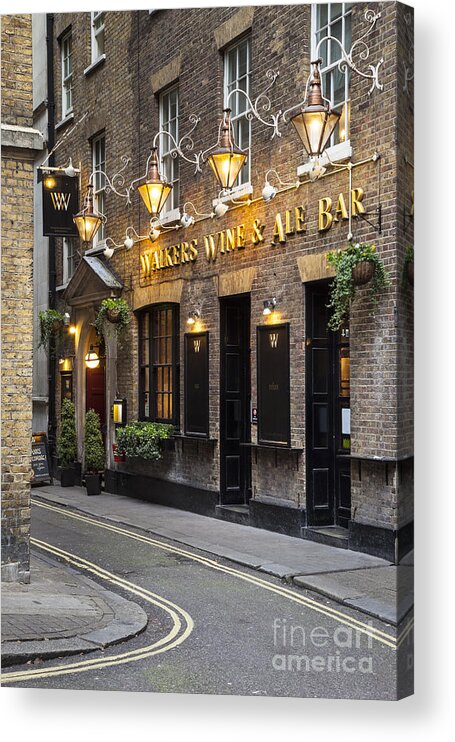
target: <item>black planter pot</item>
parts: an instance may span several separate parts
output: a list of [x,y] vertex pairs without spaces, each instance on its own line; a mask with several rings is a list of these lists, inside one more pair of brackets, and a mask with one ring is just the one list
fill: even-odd
[[62,487],[70,487],[75,486],[75,470],[73,466],[66,468],[62,468],[60,472],[60,483]]
[[101,492],[101,474],[91,474],[85,473],[85,483],[88,496],[99,495]]

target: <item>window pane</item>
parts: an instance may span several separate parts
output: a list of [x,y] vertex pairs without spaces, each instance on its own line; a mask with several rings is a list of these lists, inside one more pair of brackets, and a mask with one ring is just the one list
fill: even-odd
[[327,18],[328,4],[320,4],[316,6],[316,25],[317,29],[320,29],[327,24]]
[[330,16],[331,20],[333,20],[340,17],[342,12],[342,3],[331,3],[330,6]]

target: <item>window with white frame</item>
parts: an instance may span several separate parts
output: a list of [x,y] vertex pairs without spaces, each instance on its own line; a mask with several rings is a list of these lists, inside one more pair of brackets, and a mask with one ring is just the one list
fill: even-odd
[[[94,174],[93,179],[94,204],[97,211],[104,215],[105,212],[105,188],[106,184],[104,172],[105,172],[105,136],[103,132],[92,140],[92,166]],[[105,240],[105,228],[103,223],[95,236],[93,242],[93,247]]]
[[[160,150],[162,174],[168,182],[172,184],[173,188],[161,212],[162,216],[179,207],[179,182],[180,178],[179,163],[179,158],[175,156],[176,152],[175,146],[171,138],[161,133],[160,138]],[[159,103],[160,130],[168,132],[174,139],[177,143],[179,139],[179,96],[178,87],[176,86],[160,94]]]
[[105,27],[105,11],[91,11],[91,39],[92,59],[92,63],[96,62],[104,53]]
[[63,284],[67,284],[71,278],[74,272],[75,268],[75,263],[76,251],[74,241],[70,238],[63,238]]
[[333,38],[322,41],[318,50],[318,56],[322,58],[321,73],[324,97],[328,99],[334,109],[341,112],[340,120],[330,140],[332,146],[341,142],[349,140],[350,102],[349,90],[350,78],[350,71],[348,66],[341,72],[338,66],[342,56],[341,44],[346,51],[350,51],[352,40],[352,3],[326,3],[312,6],[312,45],[313,59],[316,52],[317,43],[328,36]]
[[227,49],[224,56],[224,106],[231,108],[231,116],[236,144],[243,150],[248,150],[248,160],[241,170],[235,184],[236,186],[245,184],[250,182],[251,129],[251,121],[245,116],[250,107],[244,94],[237,92],[228,97],[233,90],[242,90],[250,97],[251,69],[251,37],[246,37]]
[[62,118],[64,118],[72,112],[73,107],[72,94],[73,80],[72,57],[72,34],[70,30],[61,40],[61,66],[62,88]]

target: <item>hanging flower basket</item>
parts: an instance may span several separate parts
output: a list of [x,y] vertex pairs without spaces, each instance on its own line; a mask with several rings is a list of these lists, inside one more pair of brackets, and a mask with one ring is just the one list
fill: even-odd
[[63,323],[62,321],[58,319],[54,319],[52,322],[52,330],[53,328],[54,332],[58,332],[61,328]]
[[107,320],[108,319],[111,323],[116,324],[120,321],[121,314],[120,309],[108,309],[106,313]]
[[372,261],[366,260],[368,261],[362,261],[358,263],[353,267],[352,272],[352,277],[354,285],[359,286],[367,284],[373,277],[375,269],[375,265]]

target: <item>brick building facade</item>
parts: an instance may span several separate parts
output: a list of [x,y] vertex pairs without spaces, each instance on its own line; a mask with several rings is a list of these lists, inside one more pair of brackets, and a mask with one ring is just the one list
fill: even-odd
[[2,520],[2,580],[28,582],[30,578],[30,560],[29,555],[32,410],[33,292],[32,288],[33,246],[33,163],[36,153],[43,148],[42,136],[33,128],[32,107],[32,32],[31,15],[14,15],[1,17],[1,83],[2,231],[1,283],[2,291]]
[[[194,147],[182,151],[189,158],[215,144],[227,92],[245,84],[253,102],[270,83],[269,69],[280,73],[268,91],[270,110],[260,105],[250,124],[237,97],[238,135],[251,144],[249,164],[224,216],[210,216],[219,188],[207,164],[195,175],[195,165],[177,156],[178,171],[173,167],[166,136],[160,136],[161,166],[173,174],[175,199],[158,241],[149,241],[149,215],[134,188],[130,204],[107,186],[99,198],[108,219],[101,239],[73,261],[74,247],[57,241],[58,299],[76,327],[74,357],[67,361],[77,412],[80,455],[83,459],[83,416],[95,393],[83,361],[95,339],[92,326],[101,298],[122,294],[134,314],[120,347],[112,336],[106,337],[105,377],[96,381],[105,423],[107,489],[215,516],[377,554],[394,561],[412,545],[413,388],[412,383],[412,289],[403,278],[406,248],[412,244],[412,71],[409,56],[413,31],[412,9],[394,2],[324,6],[323,11],[309,5],[120,12],[57,14],[54,20],[54,90],[56,105],[57,164],[80,163],[82,194],[93,170],[100,166],[110,177],[122,167],[122,156],[129,156],[124,182],[114,181],[119,193],[142,175],[157,131],[177,117],[179,138],[192,128],[194,114],[201,118],[191,135]],[[326,86],[334,97],[344,85],[342,129],[329,151],[338,164],[352,162],[353,169],[330,167],[322,178],[311,182],[300,142],[293,128],[280,118],[280,135],[273,136],[272,116],[302,102],[316,40],[327,34],[327,28],[348,47],[358,41],[353,57],[358,70],[339,69],[323,47]],[[354,242],[374,242],[392,281],[374,308],[364,287],[352,306],[349,325],[336,337],[314,328],[326,324],[328,277],[325,254],[346,245],[349,231],[348,204],[356,211],[351,226]],[[174,444],[159,463],[113,462],[114,427],[110,419],[111,404],[115,397],[127,398],[129,419],[171,419],[177,430]],[[172,401],[172,411],[158,413],[153,390],[144,380],[157,371],[143,353],[155,347],[144,329],[172,314],[173,343],[172,376],[160,399]],[[208,426],[197,436],[188,420],[190,349],[193,336],[208,344]],[[280,384],[267,375],[271,366],[267,343],[276,330],[279,344],[289,344],[280,357]],[[341,358],[350,357],[350,398],[331,391],[340,381]],[[261,193],[269,170],[269,180],[279,186],[275,199],[266,202]],[[71,39],[71,104],[68,109],[68,70],[63,61]],[[122,244],[129,226],[143,238],[127,250]],[[274,408],[269,392],[283,383],[289,390]],[[196,222],[184,230],[179,220],[187,203]],[[276,298],[276,313],[264,316],[264,301]],[[323,448],[330,449],[330,466],[317,458]],[[117,246],[111,259],[102,252],[113,240]],[[199,316],[192,332],[186,320],[196,310]],[[369,50],[368,62],[361,61],[362,37]],[[332,41],[332,59],[339,62],[340,45]],[[62,395],[57,372],[57,409]],[[281,434],[273,436],[274,414]]]

